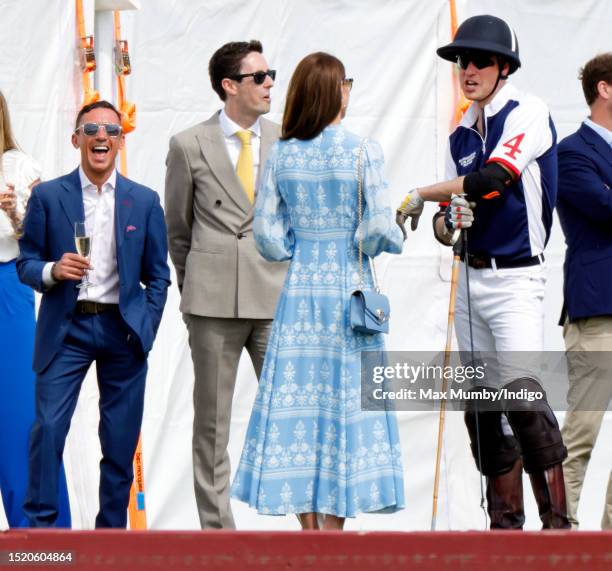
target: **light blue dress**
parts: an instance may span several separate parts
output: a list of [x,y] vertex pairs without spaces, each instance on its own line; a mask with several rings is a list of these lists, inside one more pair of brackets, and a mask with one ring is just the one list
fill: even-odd
[[[350,295],[359,285],[357,234],[362,235],[364,252],[372,256],[384,252],[401,253],[402,235],[393,218],[383,172],[383,156],[380,146],[371,140],[365,143],[362,162],[364,207],[362,226],[357,229],[357,162],[361,138],[334,124],[310,141],[289,140],[276,143],[271,150],[259,187],[254,220],[254,234],[258,250],[267,260],[291,260],[285,284],[279,300],[257,394],[231,496],[248,503],[260,513],[272,515],[317,512],[350,518],[362,512],[392,512],[404,507],[403,477],[397,424],[394,412],[361,411],[360,351],[384,349],[383,336],[354,333],[349,325],[348,312]],[[365,282],[371,287],[372,279],[368,269]]]

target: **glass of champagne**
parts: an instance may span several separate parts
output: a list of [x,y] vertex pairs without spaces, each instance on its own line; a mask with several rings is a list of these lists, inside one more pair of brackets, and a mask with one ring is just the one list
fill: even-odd
[[[83,257],[89,257],[91,250],[91,244],[92,240],[87,230],[85,222],[75,222],[75,243],[77,251]],[[86,269],[84,276],[81,281],[76,287],[80,289],[85,289],[91,287],[93,284],[89,281],[88,272]]]

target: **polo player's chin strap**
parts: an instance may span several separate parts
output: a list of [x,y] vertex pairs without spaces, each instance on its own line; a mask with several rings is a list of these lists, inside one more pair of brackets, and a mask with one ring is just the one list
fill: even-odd
[[478,102],[487,100],[496,90],[498,86],[500,81],[508,79],[508,75],[504,75],[501,70],[501,66],[499,70],[498,76],[494,85],[494,86],[487,96],[483,97],[483,98],[477,101],[480,101]]

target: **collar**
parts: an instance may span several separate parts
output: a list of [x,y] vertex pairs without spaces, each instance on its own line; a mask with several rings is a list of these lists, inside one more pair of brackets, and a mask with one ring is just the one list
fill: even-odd
[[603,138],[608,145],[612,146],[612,131],[611,131],[599,124],[595,122],[589,117],[584,120],[584,124],[590,128]]
[[[500,111],[506,104],[510,100],[516,100],[519,95],[519,90],[511,84],[506,83],[497,93],[493,99],[484,108],[485,117],[491,117]],[[465,113],[460,123],[460,126],[471,128],[477,120],[480,110],[477,102],[473,102]]]
[[[81,186],[82,189],[85,189],[89,187],[93,187],[97,189],[97,185],[96,185],[90,181],[84,172],[80,164],[78,169]],[[116,182],[117,170],[113,169],[112,173],[107,180],[103,183],[102,188],[103,190],[106,185],[110,185],[110,186],[113,191],[116,187]]]
[[[239,131],[244,130],[243,128],[236,123],[226,114],[225,109],[222,109],[219,115],[219,119],[221,127],[225,137],[230,137],[234,135]],[[249,130],[257,137],[261,137],[261,130],[259,117],[251,127],[250,125]]]

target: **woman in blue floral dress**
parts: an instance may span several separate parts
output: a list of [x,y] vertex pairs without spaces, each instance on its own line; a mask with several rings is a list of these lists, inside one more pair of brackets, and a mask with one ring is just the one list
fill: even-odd
[[[360,371],[360,351],[385,349],[382,336],[355,333],[349,325],[349,297],[359,284],[358,237],[362,239],[364,253],[374,257],[382,252],[401,253],[402,236],[389,205],[380,145],[346,131],[340,123],[346,112],[352,80],[346,78],[343,64],[331,55],[319,52],[309,55],[298,64],[289,85],[281,140],[272,148],[258,189],[253,233],[259,251],[267,260],[292,260],[279,302],[238,470],[232,488],[232,496],[246,502],[263,515],[297,514],[304,529],[342,529],[345,518],[364,512],[392,512],[404,507],[403,474],[395,413],[361,410]],[[357,163],[362,146],[363,219],[359,229],[357,217],[358,186]],[[372,287],[371,272],[365,267],[365,286]]]

